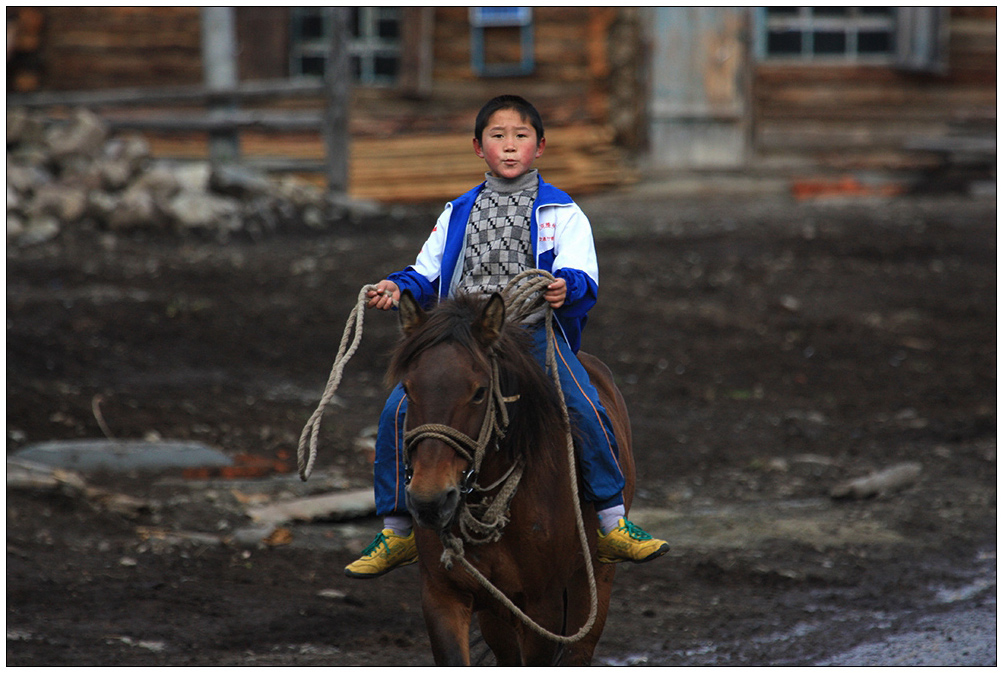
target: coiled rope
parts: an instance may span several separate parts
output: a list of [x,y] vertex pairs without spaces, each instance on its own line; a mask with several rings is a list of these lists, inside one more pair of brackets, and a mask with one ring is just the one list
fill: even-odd
[[318,406],[305,425],[300,437],[297,453],[298,468],[301,479],[305,482],[312,472],[316,458],[318,438],[323,414],[340,384],[345,366],[357,350],[363,333],[364,309],[367,302],[367,291],[377,289],[375,284],[367,284],[362,287],[359,293],[357,302],[350,313],[328,381]]

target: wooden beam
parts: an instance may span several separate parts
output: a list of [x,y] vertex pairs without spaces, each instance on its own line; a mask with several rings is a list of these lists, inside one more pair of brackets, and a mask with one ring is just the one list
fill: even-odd
[[328,7],[324,10],[332,31],[327,61],[326,80],[327,99],[323,125],[327,160],[328,198],[332,204],[339,200],[343,200],[348,191],[349,129],[349,113],[351,89],[351,77],[348,54],[348,29],[349,11],[347,7]]
[[[205,7],[201,9],[202,27],[202,59],[207,89],[224,94],[234,91],[237,83],[237,49],[234,7]],[[236,162],[239,158],[239,134],[232,126],[216,127],[210,131],[210,163],[214,165]],[[223,100],[212,104],[209,111],[209,119],[220,119],[229,112],[235,110],[235,103]]]
[[304,77],[291,79],[257,81],[240,83],[231,91],[222,92],[200,85],[147,88],[130,88],[87,91],[58,92],[54,91],[25,94],[11,94],[7,96],[7,107],[43,108],[48,107],[84,107],[91,108],[189,103],[209,103],[220,100],[235,100],[246,102],[261,99],[322,96],[325,92],[325,85],[320,79]]

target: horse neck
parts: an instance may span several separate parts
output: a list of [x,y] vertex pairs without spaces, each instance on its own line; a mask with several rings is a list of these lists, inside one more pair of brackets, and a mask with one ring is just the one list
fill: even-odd
[[541,436],[530,436],[526,434],[519,436],[507,436],[501,441],[499,450],[489,449],[481,466],[481,477],[478,481],[483,485],[490,484],[504,476],[515,462],[521,461],[523,465],[523,474],[519,492],[532,491],[538,499],[539,494],[549,492],[564,492],[567,488],[569,476],[566,447],[566,436],[558,423],[553,425]]

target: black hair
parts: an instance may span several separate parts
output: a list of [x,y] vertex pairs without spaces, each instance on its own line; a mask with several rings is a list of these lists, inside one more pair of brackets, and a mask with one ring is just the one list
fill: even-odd
[[483,142],[482,135],[490,117],[499,110],[511,109],[519,113],[522,118],[529,121],[537,133],[537,140],[538,144],[544,137],[544,130],[541,116],[534,106],[525,99],[516,95],[500,95],[486,102],[477,115],[475,123],[475,137],[478,142]]

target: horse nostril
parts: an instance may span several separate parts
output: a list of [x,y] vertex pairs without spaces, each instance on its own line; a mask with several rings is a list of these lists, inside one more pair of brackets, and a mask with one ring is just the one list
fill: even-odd
[[452,520],[459,502],[460,493],[458,489],[454,487],[447,490],[443,495],[440,508],[442,521],[447,522]]
[[419,525],[428,528],[442,530],[448,527],[453,522],[459,506],[461,494],[457,487],[451,487],[428,499],[415,495],[410,488],[405,490],[405,504]]

